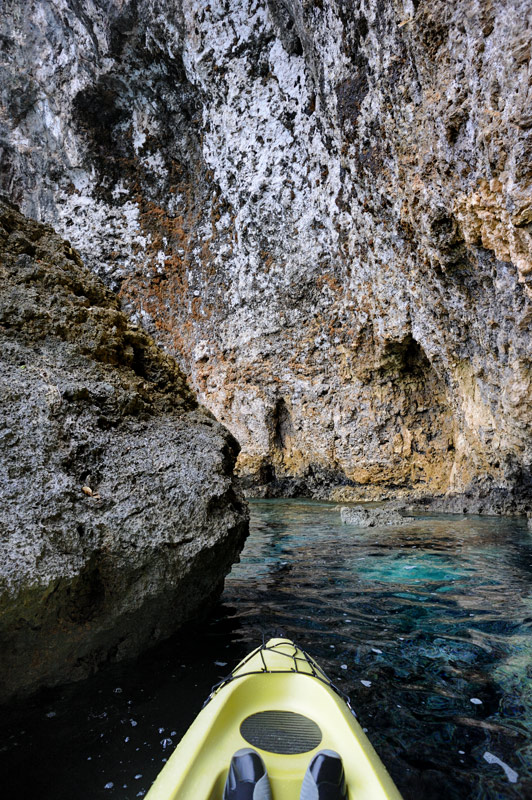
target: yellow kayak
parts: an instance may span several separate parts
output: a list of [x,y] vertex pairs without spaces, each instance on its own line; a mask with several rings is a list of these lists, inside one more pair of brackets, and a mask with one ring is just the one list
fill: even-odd
[[188,730],[149,791],[146,800],[222,800],[232,756],[243,748],[251,748],[261,756],[267,771],[273,800],[299,800],[303,778],[313,756],[324,750],[334,751],[342,757],[348,800],[401,800],[401,796],[349,707],[314,660],[288,639],[272,639],[244,659],[224,682],[216,688]]

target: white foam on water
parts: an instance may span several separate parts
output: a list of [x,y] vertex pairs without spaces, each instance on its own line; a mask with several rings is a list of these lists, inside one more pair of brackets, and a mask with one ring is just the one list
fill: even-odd
[[502,767],[510,783],[516,783],[519,776],[517,772],[510,767],[504,762],[496,756],[487,751],[485,751],[483,758],[490,764],[496,764]]

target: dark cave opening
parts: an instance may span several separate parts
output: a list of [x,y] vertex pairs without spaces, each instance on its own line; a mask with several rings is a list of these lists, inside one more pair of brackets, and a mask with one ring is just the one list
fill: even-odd
[[291,414],[284,399],[280,397],[277,401],[272,412],[271,424],[272,438],[272,442],[273,448],[281,453],[286,450],[289,440],[293,435],[293,426]]

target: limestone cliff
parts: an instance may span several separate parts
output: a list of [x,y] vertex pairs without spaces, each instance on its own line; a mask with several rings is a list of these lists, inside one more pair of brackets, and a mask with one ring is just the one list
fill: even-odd
[[457,507],[502,510],[524,507],[531,499],[531,361],[532,101],[530,0],[226,0],[93,0],[82,5],[74,0],[7,0],[4,4],[1,158],[3,187],[33,216],[53,222],[80,249],[91,268],[120,290],[124,305],[179,359],[203,401],[243,444],[239,465],[252,490],[318,494],[336,497],[457,495]]
[[233,437],[195,400],[174,360],[161,352],[144,332],[128,323],[115,296],[81,262],[77,252],[50,228],[24,218],[13,206],[0,202],[0,702],[48,684],[83,677],[102,662],[136,654],[206,610],[220,594],[225,575],[240,552],[247,530],[247,514],[231,473],[239,449]]

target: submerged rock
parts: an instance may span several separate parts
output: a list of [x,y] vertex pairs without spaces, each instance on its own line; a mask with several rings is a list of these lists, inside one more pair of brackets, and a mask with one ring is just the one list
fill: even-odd
[[380,508],[371,508],[360,506],[342,507],[340,510],[341,519],[343,523],[363,528],[387,526],[390,525],[396,526],[411,523],[413,518],[402,516],[398,511]]
[[82,263],[76,251],[49,228],[24,218],[15,207],[0,201],[0,630],[0,702],[43,686],[84,677],[103,662],[134,655],[205,611],[222,591],[224,577],[241,550],[247,531],[247,512],[232,473],[239,446],[230,433],[197,403],[174,359],[163,353],[145,333],[128,323],[115,296]]

